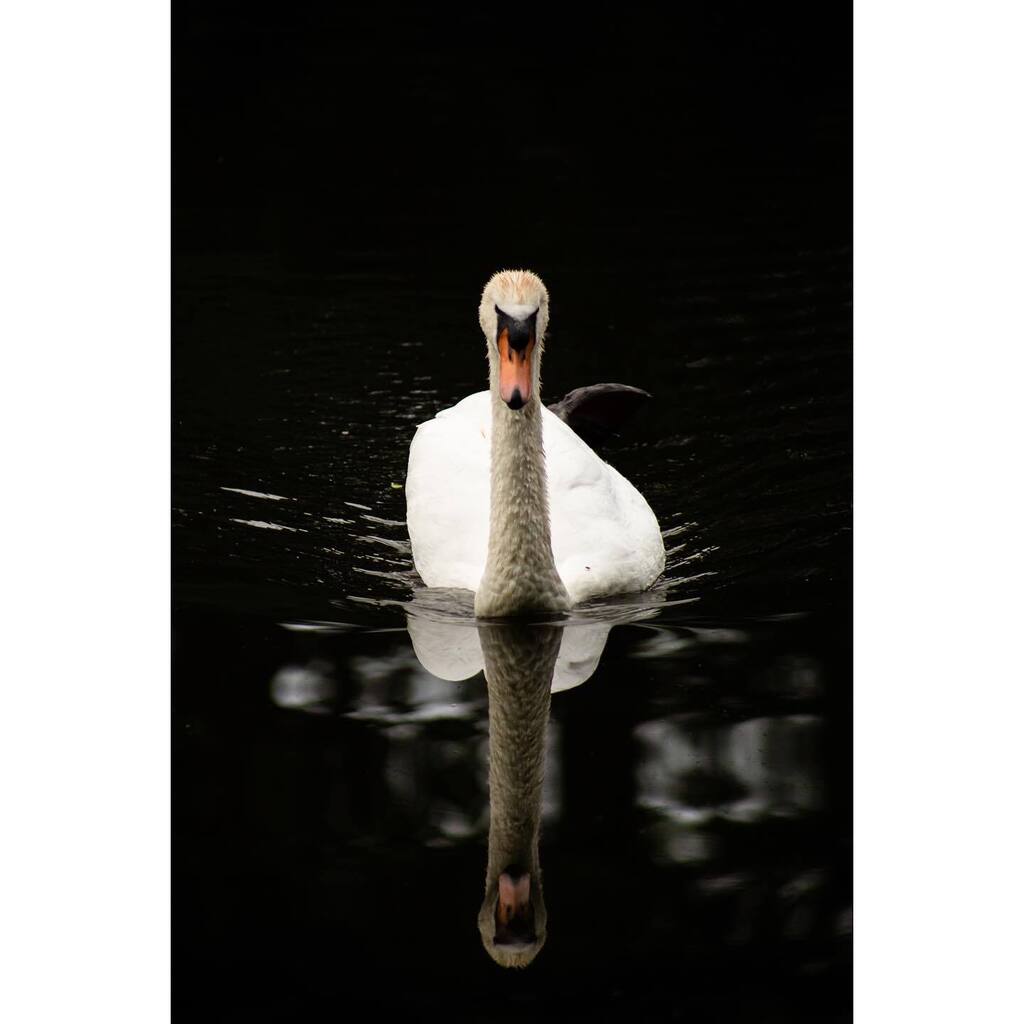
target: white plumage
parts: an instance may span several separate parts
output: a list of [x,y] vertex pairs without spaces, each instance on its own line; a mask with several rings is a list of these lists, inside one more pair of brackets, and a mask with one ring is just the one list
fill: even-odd
[[[558,417],[543,407],[541,417],[550,517],[551,547],[556,567],[574,605],[601,595],[642,591],[651,585],[664,570],[665,550],[657,520],[645,499],[620,473],[603,460]],[[475,393],[419,426],[410,448],[406,488],[408,525],[416,569],[427,586],[478,589],[487,560],[490,525],[490,474],[492,415],[491,393]]]

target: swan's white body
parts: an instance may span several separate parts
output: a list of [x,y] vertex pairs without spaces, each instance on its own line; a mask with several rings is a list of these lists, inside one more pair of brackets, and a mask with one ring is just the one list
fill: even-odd
[[[648,588],[664,570],[665,550],[657,520],[645,499],[620,473],[603,460],[558,417],[540,405],[552,553],[557,570],[573,605],[606,594],[636,592]],[[406,483],[407,519],[416,570],[428,586],[478,590],[487,563],[491,518],[491,448],[494,411],[491,391],[472,395],[419,426],[411,445]]]

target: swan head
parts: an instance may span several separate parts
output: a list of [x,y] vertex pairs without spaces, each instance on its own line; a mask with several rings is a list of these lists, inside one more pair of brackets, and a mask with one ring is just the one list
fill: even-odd
[[526,967],[533,961],[544,944],[546,937],[546,912],[538,877],[533,873],[509,866],[493,881],[489,882],[478,918],[478,927],[484,947],[495,962],[504,967]]
[[484,287],[479,308],[479,319],[488,344],[488,356],[491,369],[492,390],[496,389],[507,406],[515,411],[538,399],[541,356],[548,319],[548,295],[546,287],[537,275],[527,270],[505,270],[494,274]]

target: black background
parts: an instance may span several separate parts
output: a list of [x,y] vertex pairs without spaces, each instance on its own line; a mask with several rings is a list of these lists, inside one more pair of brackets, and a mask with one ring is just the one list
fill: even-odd
[[850,239],[851,52],[850,13],[847,4],[792,6],[721,2],[672,5],[494,6],[462,14],[434,5],[289,4],[271,7],[178,1],[173,8],[173,168],[175,251],[180,262],[190,250],[272,249],[293,266],[313,259],[343,266],[379,249],[401,253],[418,269],[466,265],[487,274],[496,265],[539,265],[595,251],[672,253],[687,248],[686,224],[715,224],[722,236],[739,232],[765,206],[779,205],[810,234]]

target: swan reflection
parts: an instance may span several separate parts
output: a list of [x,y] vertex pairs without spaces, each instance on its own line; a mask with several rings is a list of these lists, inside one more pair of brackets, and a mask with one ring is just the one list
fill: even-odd
[[[729,942],[755,942],[772,920],[795,938],[821,927],[838,897],[828,864],[799,846],[830,807],[826,764],[825,668],[813,653],[775,627],[763,636],[739,627],[656,624],[651,591],[633,606],[590,608],[564,622],[535,625],[475,621],[465,595],[424,592],[406,606],[408,631],[388,628],[353,638],[302,629],[269,681],[271,701],[288,716],[303,712],[321,719],[304,751],[328,742],[323,764],[330,784],[324,795],[332,830],[362,850],[399,844],[413,859],[465,857],[470,878],[483,876],[482,903],[470,895],[454,915],[466,925],[477,915],[480,940],[491,959],[504,966],[528,966],[545,944],[548,924],[539,845],[542,832],[552,858],[559,853],[559,830],[566,808],[584,824],[595,809],[633,830],[653,872],[684,870],[693,885],[687,891]],[[566,882],[570,919],[555,922],[578,936],[585,920],[599,926],[601,910],[581,909],[579,889]],[[782,871],[762,856],[779,845],[798,851]],[[580,767],[580,759],[610,739],[602,766]],[[607,644],[613,627],[636,622],[627,642]],[[340,774],[344,757],[361,766],[359,784]],[[614,780],[615,808],[594,794]],[[587,682],[584,691],[562,701],[550,694]]]
[[[449,622],[441,622],[409,615],[407,626],[415,653],[422,666],[432,675],[444,680],[459,681],[471,678],[485,669],[486,654],[482,640],[484,631],[495,627],[479,627]],[[558,692],[576,687],[590,678],[596,670],[612,626],[608,623],[598,622],[572,626],[564,631],[548,681],[551,691]]]
[[[466,591],[421,589],[406,604],[406,626],[418,661],[427,672],[440,679],[455,682],[471,678],[484,670],[484,654],[471,604],[466,604]],[[665,591],[652,590],[640,594],[622,595],[612,604],[576,617],[559,627],[563,632],[551,679],[551,691],[556,693],[581,685],[596,672],[610,632],[614,627],[656,618],[666,601]]]
[[538,841],[544,806],[545,751],[551,694],[580,686],[596,672],[612,627],[657,616],[664,595],[650,592],[621,600],[607,612],[609,618],[581,618],[560,624],[475,620],[465,614],[456,595],[447,606],[436,592],[423,591],[407,605],[407,628],[417,660],[432,677],[453,682],[470,679],[483,671],[487,685],[490,753],[488,766],[490,810],[487,883],[477,923],[485,949],[502,966],[526,967],[536,956],[546,940],[546,918],[538,856]]

